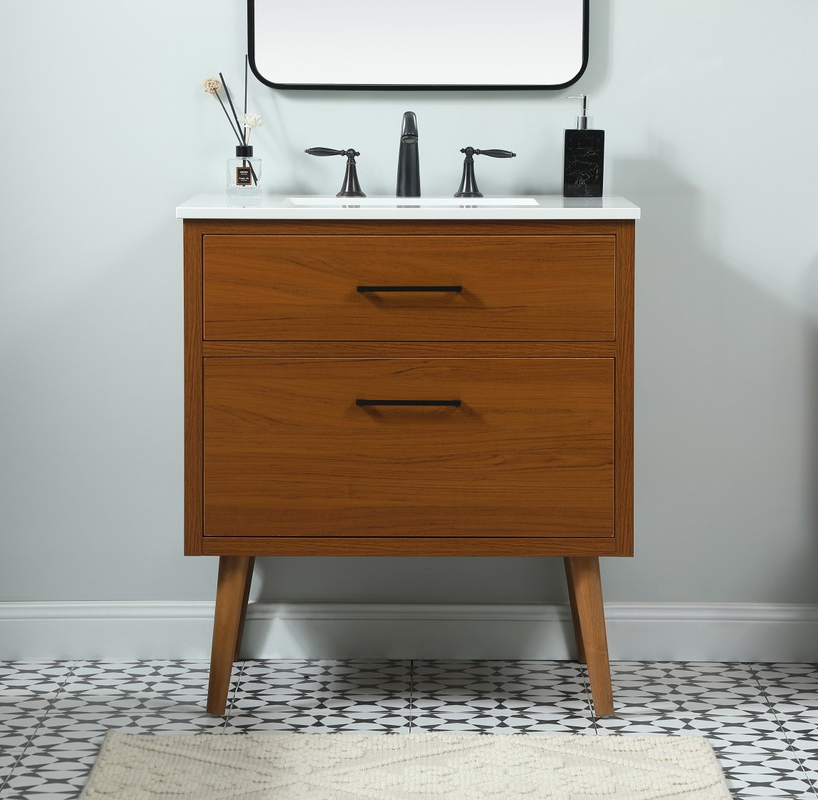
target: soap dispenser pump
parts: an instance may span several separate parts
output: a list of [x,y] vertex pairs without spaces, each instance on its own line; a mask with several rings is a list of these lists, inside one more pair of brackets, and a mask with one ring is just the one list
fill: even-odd
[[581,114],[577,118],[577,128],[565,130],[564,157],[564,184],[563,197],[601,197],[603,190],[604,155],[605,131],[588,128],[587,105],[587,95],[581,94],[576,96],[569,96],[568,99],[578,99],[582,101]]

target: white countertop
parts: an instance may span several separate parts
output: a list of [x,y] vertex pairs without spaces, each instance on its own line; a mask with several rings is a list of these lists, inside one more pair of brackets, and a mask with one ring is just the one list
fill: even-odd
[[641,209],[622,197],[608,196],[597,198],[565,198],[554,194],[523,197],[473,198],[435,197],[409,198],[381,197],[349,198],[265,195],[245,206],[230,204],[225,194],[201,194],[176,207],[176,217],[182,219],[428,219],[582,220],[640,219]]

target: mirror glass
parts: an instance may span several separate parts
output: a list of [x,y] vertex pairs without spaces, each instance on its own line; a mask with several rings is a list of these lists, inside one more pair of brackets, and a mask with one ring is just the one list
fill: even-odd
[[248,0],[248,50],[252,69],[259,80],[275,88],[402,89],[444,89],[563,88],[575,82],[586,68],[588,49],[588,0],[414,0],[405,3],[394,0],[308,0]]

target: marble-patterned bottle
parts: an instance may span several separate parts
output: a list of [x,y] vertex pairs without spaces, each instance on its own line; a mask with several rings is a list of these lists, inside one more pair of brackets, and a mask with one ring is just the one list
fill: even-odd
[[569,99],[580,99],[582,103],[581,115],[577,117],[577,128],[565,130],[564,159],[564,185],[563,196],[568,197],[601,197],[603,192],[605,130],[593,129],[588,127],[586,95],[582,95],[570,96]]

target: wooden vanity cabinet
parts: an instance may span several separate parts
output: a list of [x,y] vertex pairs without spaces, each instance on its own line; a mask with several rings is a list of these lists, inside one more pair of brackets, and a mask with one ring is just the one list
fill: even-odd
[[317,221],[185,219],[185,553],[220,556],[208,710],[223,714],[232,665],[240,640],[255,555],[496,556],[563,556],[580,659],[587,661],[597,715],[613,713],[598,557],[632,555],[632,383],[634,221]]

